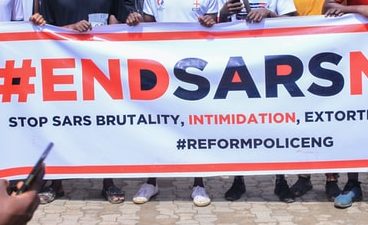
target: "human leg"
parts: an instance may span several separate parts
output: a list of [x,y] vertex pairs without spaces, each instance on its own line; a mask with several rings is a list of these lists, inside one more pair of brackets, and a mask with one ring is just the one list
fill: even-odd
[[345,186],[341,194],[335,198],[334,205],[338,208],[347,208],[351,206],[353,202],[360,201],[362,200],[362,192],[359,180],[358,179],[358,173],[348,173],[348,181]]
[[234,201],[240,199],[242,195],[246,192],[246,189],[244,180],[243,176],[235,176],[231,187],[226,191],[225,195],[225,199],[229,201]]
[[311,181],[311,175],[309,174],[299,174],[298,176],[298,180],[291,186],[290,190],[293,194],[295,197],[299,197],[303,195],[313,188]]
[[101,194],[105,197],[106,200],[113,204],[117,204],[121,203],[125,200],[125,196],[123,191],[114,184],[113,179],[109,178],[105,178],[104,180],[103,178],[103,186]]
[[280,201],[282,201],[287,203],[291,203],[295,201],[293,193],[291,192],[284,175],[276,175],[276,177],[274,193],[279,197]]
[[57,198],[63,197],[64,196],[64,192],[62,184],[62,180],[52,180],[50,185],[48,186],[44,186],[38,195],[40,199],[40,204],[47,204],[52,202]]
[[334,201],[337,196],[341,193],[341,190],[338,185],[338,174],[336,173],[327,173],[325,174],[326,178],[325,192],[328,200],[330,201]]

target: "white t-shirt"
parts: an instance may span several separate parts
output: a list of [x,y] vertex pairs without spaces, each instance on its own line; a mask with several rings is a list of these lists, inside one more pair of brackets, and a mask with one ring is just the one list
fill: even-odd
[[145,14],[155,17],[156,22],[198,22],[198,17],[207,14],[216,14],[218,9],[217,0],[145,0],[144,3],[143,10]]
[[23,20],[24,16],[23,15],[22,0],[0,0],[0,21],[6,21],[19,20]]
[[[264,8],[266,8],[280,16],[283,15],[290,13],[297,11],[296,10],[293,0],[249,0],[249,2],[251,9]],[[218,0],[219,9],[221,9],[224,4],[225,4],[226,0]]]

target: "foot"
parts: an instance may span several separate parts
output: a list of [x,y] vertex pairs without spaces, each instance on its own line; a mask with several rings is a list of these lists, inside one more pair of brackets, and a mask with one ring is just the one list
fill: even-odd
[[362,200],[362,192],[361,188],[360,183],[359,181],[348,181],[343,190],[342,194],[341,194],[335,198],[334,205],[335,207],[340,208],[347,208],[351,206],[353,202]]
[[50,186],[46,187],[44,187],[38,195],[40,200],[40,204],[47,204],[52,202],[56,199],[64,196],[64,192],[62,188],[62,187],[57,188]]
[[114,185],[110,185],[105,187],[104,187],[101,193],[105,198],[108,201],[113,204],[117,204],[121,203],[125,200],[125,196],[123,191],[119,188]]
[[295,184],[294,183],[290,189],[290,190],[293,194],[295,197],[299,197],[304,195],[306,193],[313,188],[312,183],[311,185],[310,177],[306,178],[307,177],[299,177]]
[[328,200],[333,202],[338,195],[340,195],[341,191],[339,187],[338,186],[337,181],[327,181],[325,187],[325,191]]
[[209,205],[211,202],[211,200],[206,192],[205,188],[200,186],[195,186],[194,188],[193,186],[193,191],[191,195],[192,199],[195,206],[203,207]]
[[245,182],[244,184],[244,180],[242,177],[241,179],[235,178],[233,183],[229,190],[225,193],[225,199],[229,201],[235,201],[241,198],[241,197],[246,191]]
[[276,180],[276,184],[275,186],[274,193],[279,197],[280,201],[282,201],[286,203],[291,203],[295,201],[293,193],[291,192],[286,180],[282,179],[280,180]]
[[153,197],[158,194],[158,187],[159,186],[146,183],[144,183],[140,188],[133,198],[133,202],[137,204],[142,204],[147,202]]

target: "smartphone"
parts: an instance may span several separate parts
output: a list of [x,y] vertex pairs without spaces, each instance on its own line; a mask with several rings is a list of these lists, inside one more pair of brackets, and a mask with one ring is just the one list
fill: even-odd
[[[244,5],[244,9],[243,9],[240,11],[236,13],[236,19],[239,20],[246,20],[247,16],[251,9],[250,8],[249,1],[247,0],[242,0],[242,1]],[[236,0],[235,2],[240,2],[240,0]]]
[[51,150],[54,144],[51,142],[50,142],[40,157],[30,173],[26,179],[21,187],[17,190],[17,194],[20,194],[25,192],[28,191],[32,184],[33,184],[34,180],[38,174],[39,174],[42,168],[42,165],[47,156]]
[[248,14],[251,10],[250,4],[248,0],[242,0],[244,5],[245,10]]

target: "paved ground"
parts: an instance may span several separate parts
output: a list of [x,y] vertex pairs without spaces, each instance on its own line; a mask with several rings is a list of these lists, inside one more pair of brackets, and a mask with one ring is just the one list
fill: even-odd
[[[274,181],[274,176],[250,176],[245,178],[247,191],[240,201],[228,202],[223,198],[224,193],[231,184],[232,177],[214,177],[205,179],[208,192],[212,197],[212,203],[209,207],[200,208],[193,206],[190,197],[192,178],[163,178],[159,179],[160,194],[150,202],[143,205],[136,205],[130,200],[144,179],[116,179],[115,183],[124,189],[126,193],[126,200],[123,204],[113,205],[105,201],[100,195],[102,181],[98,179],[74,180],[64,181],[66,196],[47,205],[40,206],[29,225],[41,224],[50,225],[56,224],[115,225],[122,224],[156,225],[154,224],[167,225],[175,224],[182,225],[236,225],[240,224],[275,225],[291,225],[295,224],[306,225],[314,224],[327,225],[331,224],[354,225],[368,225],[368,204],[367,200],[355,204],[350,208],[342,210],[334,208],[332,203],[326,201],[324,191],[324,175],[313,175],[312,180],[314,186],[312,190],[294,203],[289,204],[281,203],[273,193]],[[368,174],[361,174],[362,187],[364,196],[368,196]],[[346,177],[344,173],[340,178],[340,187],[343,187]],[[288,180],[291,184],[296,180],[296,176],[289,176]]]

